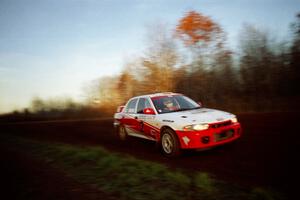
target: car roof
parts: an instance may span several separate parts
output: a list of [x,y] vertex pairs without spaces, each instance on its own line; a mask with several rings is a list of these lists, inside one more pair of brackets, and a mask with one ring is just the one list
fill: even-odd
[[155,93],[143,95],[134,97],[134,98],[149,97],[151,98],[156,97],[164,96],[173,95],[183,95],[179,93],[169,92],[161,92],[159,93]]

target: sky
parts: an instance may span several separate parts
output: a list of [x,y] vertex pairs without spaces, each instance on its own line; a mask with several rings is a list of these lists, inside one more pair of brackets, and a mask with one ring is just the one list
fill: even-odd
[[290,25],[295,19],[296,13],[300,12],[300,0],[190,0],[186,1],[180,0],[0,0],[0,114],[17,109],[28,107],[33,97],[40,97],[44,99],[55,97],[71,97],[77,101],[83,101],[84,86],[91,81],[103,76],[115,75],[120,73],[127,60],[141,54],[145,46],[146,28],[149,24],[164,23],[175,28],[178,21],[187,11],[194,10],[200,12],[204,15],[209,16],[223,27],[228,36],[228,45],[235,50],[238,45],[238,38],[243,24],[248,23],[267,30],[279,39],[290,40]]

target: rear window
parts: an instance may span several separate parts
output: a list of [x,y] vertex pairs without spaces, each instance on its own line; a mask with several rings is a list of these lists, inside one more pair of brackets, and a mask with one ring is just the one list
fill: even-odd
[[130,100],[130,101],[127,105],[125,109],[125,112],[128,113],[134,113],[135,112],[136,104],[138,99],[134,99]]

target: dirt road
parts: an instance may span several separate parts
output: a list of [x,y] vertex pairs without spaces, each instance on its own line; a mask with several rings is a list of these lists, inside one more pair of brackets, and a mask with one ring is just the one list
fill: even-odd
[[26,123],[0,125],[1,133],[10,134],[52,142],[59,142],[68,143],[76,145],[99,145],[113,151],[129,154],[139,158],[150,160],[167,164],[168,166],[190,170],[201,170],[209,172],[218,178],[227,181],[245,186],[249,185],[254,186],[272,187],[274,189],[286,192],[291,186],[292,180],[298,172],[296,165],[297,153],[297,147],[299,147],[299,135],[297,125],[298,113],[269,113],[265,114],[241,114],[238,116],[243,128],[243,136],[236,143],[201,152],[188,152],[176,159],[171,159],[163,157],[155,146],[154,142],[133,138],[124,144],[116,140],[113,132],[112,119],[76,121],[61,121]]

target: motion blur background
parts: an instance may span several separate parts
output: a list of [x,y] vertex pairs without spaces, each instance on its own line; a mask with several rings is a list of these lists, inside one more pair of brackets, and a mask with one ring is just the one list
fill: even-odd
[[17,119],[25,117],[29,119],[54,118],[74,118],[110,116],[115,112],[118,105],[122,105],[133,96],[157,92],[170,91],[182,93],[203,103],[205,107],[217,108],[233,112],[299,111],[300,93],[299,87],[300,31],[300,2],[296,0],[256,0],[252,1],[242,0],[227,1],[217,0],[187,1],[96,1],[92,0],[34,1],[0,0],[0,111],[2,118]]

